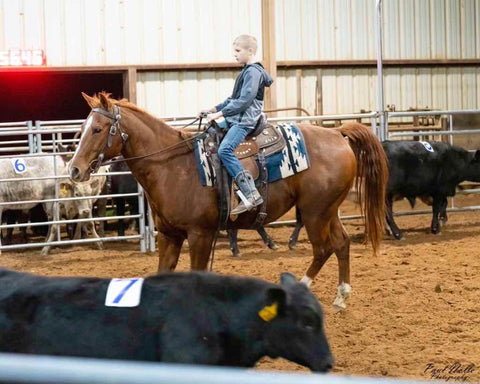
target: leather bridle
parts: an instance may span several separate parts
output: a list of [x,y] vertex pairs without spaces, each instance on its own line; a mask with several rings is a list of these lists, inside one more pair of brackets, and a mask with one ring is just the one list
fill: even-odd
[[[113,114],[101,108],[93,108],[92,111],[93,112],[99,113],[107,117],[112,121],[107,138],[107,142],[106,142],[97,159],[92,161],[89,167],[92,173],[97,172],[101,165],[105,156],[105,152],[110,148],[112,144],[113,138],[118,132],[122,139],[122,151],[128,138],[128,134],[122,131],[120,123],[121,118],[120,109],[119,105],[114,105],[114,109]],[[92,165],[95,164],[95,166]]]

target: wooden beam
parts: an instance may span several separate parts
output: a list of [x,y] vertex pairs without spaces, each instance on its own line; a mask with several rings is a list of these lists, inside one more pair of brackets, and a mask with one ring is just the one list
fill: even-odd
[[[6,66],[0,66],[0,73],[19,72],[40,72],[61,73],[78,72],[101,73],[122,73],[132,68],[139,72],[188,71],[235,71],[241,69],[240,65],[230,62],[217,62],[215,63],[189,63],[155,64],[121,65],[89,66],[19,66],[14,67]],[[377,64],[375,60],[308,60],[302,61],[275,61],[276,67],[268,71],[275,79],[277,67],[282,69],[351,68],[376,68]],[[383,65],[386,67],[394,67],[398,68],[407,67],[476,67],[480,66],[480,58],[474,59],[434,59],[430,60],[422,59],[404,59],[384,60]],[[267,69],[266,57],[264,53],[264,64]]]
[[129,100],[132,104],[137,104],[137,93],[136,89],[137,83],[137,72],[135,67],[129,67],[128,70],[123,73],[123,96]]
[[262,0],[262,32],[263,54],[263,63],[266,70],[273,77],[274,82],[270,88],[266,91],[264,108],[268,110],[277,108],[277,101],[275,81],[277,77],[276,45],[275,40],[275,0]]

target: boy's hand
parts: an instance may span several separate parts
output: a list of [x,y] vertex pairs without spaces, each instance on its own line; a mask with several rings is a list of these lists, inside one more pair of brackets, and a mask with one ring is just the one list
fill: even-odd
[[207,116],[207,121],[209,122],[223,116],[223,114],[220,110],[220,112],[213,113],[209,113]]
[[206,118],[206,117],[208,114],[216,112],[216,108],[214,107],[212,108],[207,110],[203,110],[198,113],[197,118]]

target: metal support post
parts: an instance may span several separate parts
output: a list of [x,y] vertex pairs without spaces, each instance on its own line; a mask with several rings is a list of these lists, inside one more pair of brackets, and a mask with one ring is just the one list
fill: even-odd
[[145,213],[144,196],[144,192],[142,186],[138,183],[137,182],[139,195],[138,197],[139,215],[140,213],[139,224],[139,231],[141,236],[140,243],[140,251],[144,253],[146,252],[146,239],[147,235],[145,221],[145,217],[146,217]]
[[150,204],[148,204],[148,213],[149,233],[149,250],[153,252],[155,252],[155,223],[154,223],[152,210],[150,206]]
[[33,135],[31,132],[33,129],[33,125],[31,120],[29,121],[27,121],[27,128],[29,132],[27,136],[28,136],[28,140],[29,152],[30,154],[34,153],[34,140]]
[[378,110],[380,121],[380,133],[379,137],[382,142],[386,139],[386,126],[385,122],[386,120],[384,104],[383,79],[383,60],[382,27],[382,0],[376,0],[375,24],[375,28],[377,41],[377,76]]
[[[36,133],[36,152],[38,153],[42,153],[42,136],[39,132],[37,135]],[[41,129],[41,122],[37,120],[36,122],[35,120],[35,129],[38,131],[42,130]]]

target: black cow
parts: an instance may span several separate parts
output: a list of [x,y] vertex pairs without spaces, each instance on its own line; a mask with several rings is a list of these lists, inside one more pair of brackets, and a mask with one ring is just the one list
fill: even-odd
[[[138,193],[138,184],[134,177],[130,174],[124,175],[115,175],[111,177],[110,193],[113,194]],[[138,196],[133,196],[129,197],[117,197],[113,198],[114,205],[116,206],[116,216],[124,216],[126,211],[126,203],[129,207],[130,215],[135,215],[139,213]],[[121,162],[113,163],[110,168],[110,172],[117,172],[130,171],[128,165],[123,161]],[[124,220],[120,219],[117,224],[117,231],[119,236],[125,236],[125,229]],[[136,219],[138,229],[138,218],[137,221]]]
[[[2,217],[2,223],[4,222],[9,225],[18,223],[21,224],[31,222],[45,222],[49,220],[41,204],[39,204],[28,210],[5,210]],[[6,235],[5,239],[2,232],[2,243],[6,245],[13,244],[13,234],[14,228],[6,228]],[[32,226],[32,230],[36,235],[47,236],[48,230],[48,225],[43,225],[41,226]],[[27,232],[27,227],[20,227],[20,235],[19,244],[25,244],[29,242],[29,236]]]
[[[382,144],[389,162],[389,177],[386,195],[386,218],[389,231],[397,239],[402,239],[402,233],[394,221],[392,208],[395,201],[406,197],[413,209],[417,197],[427,204],[432,206],[433,214],[431,225],[431,232],[435,234],[440,232],[440,221],[447,222],[447,197],[455,195],[458,184],[464,181],[480,181],[480,150],[470,153],[462,148],[439,142],[401,141],[384,141]],[[303,225],[300,215],[297,211],[297,224],[290,238],[289,247],[293,248],[296,244],[300,230]]]
[[[238,229],[230,229],[227,231],[229,240],[229,246],[233,256],[236,257],[240,254],[238,246]],[[267,245],[270,249],[274,250],[278,249],[274,241],[268,234],[263,226],[257,229],[258,234],[260,235],[265,245]]]
[[480,181],[480,150],[471,153],[462,148],[439,142],[400,141],[386,141],[382,143],[389,161],[389,177],[386,196],[387,224],[394,237],[398,239],[402,238],[402,233],[396,224],[393,218],[392,206],[395,199],[405,197],[412,203],[417,196],[426,199],[431,198],[433,215],[431,225],[431,232],[435,234],[440,233],[439,213],[446,220],[447,197],[455,195],[457,185],[464,181]]
[[107,298],[107,289],[111,280],[99,278],[46,277],[0,269],[0,351],[4,352],[70,356],[196,364],[252,367],[262,356],[282,357],[308,367],[314,371],[326,372],[332,368],[333,359],[324,331],[322,310],[318,301],[305,285],[298,282],[293,275],[284,273],[281,277],[281,286],[251,278],[218,275],[204,272],[186,273],[168,273],[146,278],[143,283],[139,305],[127,308],[105,305],[106,301],[119,303],[130,287],[141,282],[125,281],[125,288],[120,287],[120,293]]

